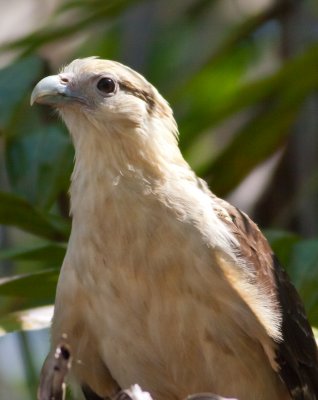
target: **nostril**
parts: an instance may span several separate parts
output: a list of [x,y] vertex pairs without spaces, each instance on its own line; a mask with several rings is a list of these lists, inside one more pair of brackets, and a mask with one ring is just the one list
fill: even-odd
[[59,75],[61,83],[65,84],[69,83],[69,78],[65,75],[61,74]]

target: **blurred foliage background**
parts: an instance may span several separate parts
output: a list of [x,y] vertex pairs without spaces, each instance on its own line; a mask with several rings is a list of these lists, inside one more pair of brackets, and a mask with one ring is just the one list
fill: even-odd
[[56,281],[63,258],[70,229],[68,213],[68,189],[74,154],[70,140],[64,127],[52,111],[40,106],[29,108],[29,97],[34,84],[46,75],[56,73],[59,67],[75,58],[95,55],[120,61],[140,71],[156,86],[173,107],[180,129],[180,145],[184,155],[199,175],[207,179],[213,191],[247,212],[259,223],[302,296],[312,324],[318,326],[318,78],[318,4],[316,0],[29,0],[14,0],[6,3],[1,2],[0,49],[0,222],[0,343],[1,359],[13,362],[12,373],[8,372],[8,362],[0,361],[0,397],[8,399],[34,399],[39,369],[49,345],[47,328],[52,311]]

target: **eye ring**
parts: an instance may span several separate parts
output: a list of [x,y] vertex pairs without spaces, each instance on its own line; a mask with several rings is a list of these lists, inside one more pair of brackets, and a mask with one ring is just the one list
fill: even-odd
[[97,89],[104,94],[109,95],[114,94],[116,90],[116,83],[113,78],[107,77],[102,77],[97,83]]

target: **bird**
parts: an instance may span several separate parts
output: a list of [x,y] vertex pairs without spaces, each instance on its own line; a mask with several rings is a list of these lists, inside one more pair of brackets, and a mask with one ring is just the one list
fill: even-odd
[[215,393],[220,396],[242,400],[318,400],[318,359],[317,346],[300,297],[256,224],[243,212],[211,192],[206,182],[197,176],[182,156],[178,143],[178,129],[170,105],[142,75],[119,62],[89,57],[74,60],[56,75],[45,77],[33,89],[31,103],[49,105],[56,110],[68,128],[75,150],[75,158],[70,187],[70,213],[72,217],[72,229],[58,281],[51,332],[52,349],[42,369],[38,394],[38,400],[52,400],[50,371],[56,348],[62,337],[66,338],[71,349],[73,362],[69,380],[78,399],[83,393],[87,400],[110,398],[121,390],[138,384],[156,400],[181,400],[194,393]]

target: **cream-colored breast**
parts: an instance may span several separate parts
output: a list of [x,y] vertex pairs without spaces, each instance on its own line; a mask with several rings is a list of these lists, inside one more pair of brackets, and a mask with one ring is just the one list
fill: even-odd
[[[90,336],[102,361],[109,369],[112,376],[123,389],[137,382],[157,400],[181,399],[192,392],[213,392],[225,396],[235,396],[242,400],[283,399],[286,394],[264,351],[264,347],[270,348],[272,344],[265,331],[252,312],[225,278],[219,264],[220,250],[194,223],[195,218],[189,217],[186,212],[192,207],[187,206],[184,213],[177,212],[172,203],[162,201],[157,193],[130,190],[127,182],[121,186],[123,177],[119,177],[114,186],[112,194],[100,199],[95,207],[103,207],[105,211],[87,212],[86,217],[74,215],[73,228],[63,272],[64,279],[60,279],[57,302],[62,303],[63,296],[67,297],[73,290],[82,301],[81,308],[77,310],[78,317],[85,328],[85,341]],[[55,318],[54,336],[60,335],[70,321],[65,301],[64,308],[58,307],[59,316]],[[74,345],[83,347],[83,339],[80,334],[73,337]],[[79,360],[84,370],[91,367]],[[98,385],[93,382],[87,382],[94,390]],[[82,359],[88,359],[84,354],[86,350],[81,349]],[[229,266],[235,261],[228,257]],[[103,220],[98,219],[96,215],[103,215]],[[86,379],[83,371],[81,380]]]

